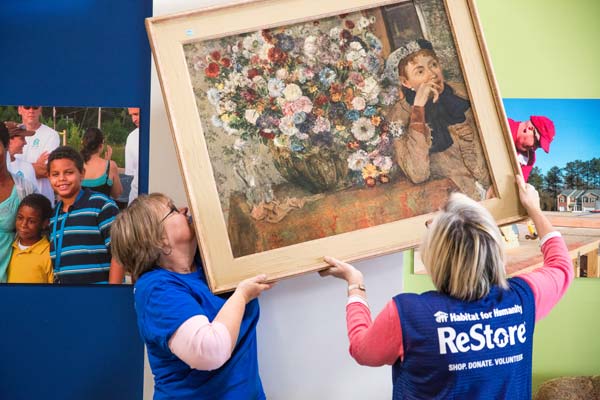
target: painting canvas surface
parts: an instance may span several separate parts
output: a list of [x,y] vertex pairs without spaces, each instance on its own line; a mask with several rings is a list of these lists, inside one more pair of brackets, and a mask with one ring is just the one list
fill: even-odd
[[[450,191],[461,190],[478,200],[485,199],[491,184],[478,129],[470,108],[470,103],[443,1],[406,2],[235,35],[188,43],[183,46],[221,206],[234,258],[434,212],[445,200]],[[449,173],[434,171],[433,160],[450,151],[431,152],[429,177],[415,179],[403,169],[396,153],[405,146],[410,127],[410,90],[402,85],[396,69],[389,67],[390,54],[399,48],[414,52],[417,39],[427,39],[431,44],[443,73],[444,97],[435,103],[431,98],[425,107],[426,121],[441,130],[453,125],[471,135],[468,141],[452,135],[451,142],[457,153],[438,161],[449,168],[456,163],[455,157],[471,157],[477,173],[454,177]],[[454,106],[450,91],[464,103],[464,111],[456,111],[458,117],[453,119],[446,110]]]

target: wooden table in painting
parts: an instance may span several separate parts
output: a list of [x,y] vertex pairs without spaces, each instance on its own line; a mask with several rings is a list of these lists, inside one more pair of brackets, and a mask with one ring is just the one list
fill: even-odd
[[[316,197],[308,192],[297,192],[296,198],[313,198],[313,201],[306,202],[302,208],[292,210],[280,222],[274,223],[254,219],[251,215],[251,210],[243,194],[239,193],[232,195],[230,202],[228,231],[234,258],[343,233],[391,222],[435,211],[446,203],[450,192],[458,190],[450,179],[428,181],[426,185],[416,185],[402,179],[395,182],[372,187],[352,188],[325,194]],[[279,192],[283,192],[284,187],[275,188],[275,198]]]

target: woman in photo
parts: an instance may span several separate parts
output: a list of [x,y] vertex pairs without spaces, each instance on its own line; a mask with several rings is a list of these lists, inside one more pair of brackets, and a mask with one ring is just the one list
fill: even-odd
[[100,157],[105,145],[105,138],[103,132],[97,128],[88,128],[85,132],[82,139],[81,153],[84,159],[85,176],[81,186],[104,194],[116,200],[121,194],[123,190],[119,176],[117,164],[111,160],[112,152],[112,148],[107,145],[105,158]]
[[37,189],[36,185],[18,175],[14,175],[9,172],[6,160],[10,157],[8,151],[10,137],[8,128],[4,122],[0,122],[0,283],[7,283],[7,269],[11,258],[12,250],[12,246],[15,236],[15,222],[18,208],[21,200],[31,193],[36,193]]

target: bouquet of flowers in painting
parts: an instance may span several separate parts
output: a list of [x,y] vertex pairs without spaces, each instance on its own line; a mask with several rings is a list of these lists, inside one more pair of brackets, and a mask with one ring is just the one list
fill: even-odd
[[389,182],[392,165],[391,133],[397,134],[382,114],[382,109],[396,101],[396,89],[392,87],[384,89],[381,84],[384,66],[381,42],[371,30],[375,17],[357,13],[323,20],[213,40],[203,53],[193,59],[193,68],[202,73],[208,88],[205,95],[213,107],[212,124],[237,137],[236,148],[242,148],[245,141],[261,142],[269,148],[275,166],[282,177],[314,193],[318,193],[357,185],[372,186]]

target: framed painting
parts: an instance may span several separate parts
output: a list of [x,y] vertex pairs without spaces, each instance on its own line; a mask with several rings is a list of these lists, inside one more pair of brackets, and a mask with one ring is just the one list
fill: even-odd
[[324,268],[323,256],[328,254],[350,261],[388,253],[416,246],[425,230],[424,222],[445,203],[450,192],[460,191],[484,203],[501,225],[524,218],[513,176],[519,172],[503,109],[472,0],[441,0],[395,1],[350,0],[343,3],[312,0],[280,0],[276,1],[245,1],[147,20],[147,27],[210,288],[215,292],[232,290],[240,280],[263,272],[274,280]]

